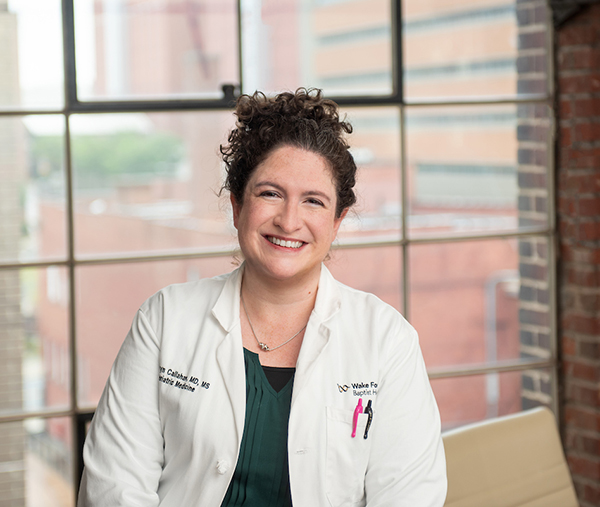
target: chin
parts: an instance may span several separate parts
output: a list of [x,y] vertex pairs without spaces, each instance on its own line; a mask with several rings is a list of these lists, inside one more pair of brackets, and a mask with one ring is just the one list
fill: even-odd
[[317,275],[320,271],[320,262],[318,265],[313,267],[300,269],[296,266],[273,266],[269,267],[264,270],[269,278],[279,281],[286,281],[299,280],[306,277],[310,277],[312,275]]

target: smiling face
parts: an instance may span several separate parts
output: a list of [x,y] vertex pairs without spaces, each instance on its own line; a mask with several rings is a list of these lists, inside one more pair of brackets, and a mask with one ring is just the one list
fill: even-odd
[[330,170],[324,158],[312,152],[289,146],[283,146],[274,150],[254,171],[247,184],[242,206],[232,198],[234,224],[238,232],[239,243],[246,262],[246,268],[248,275],[260,277],[264,280],[317,283],[321,264],[328,252],[347,210],[336,219],[336,190]]

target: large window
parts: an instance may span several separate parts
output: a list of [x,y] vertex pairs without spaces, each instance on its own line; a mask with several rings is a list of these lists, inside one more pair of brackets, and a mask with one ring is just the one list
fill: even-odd
[[543,0],[201,0],[0,0],[0,291],[0,506],[73,506],[81,465],[81,444],[110,367],[138,306],[163,285],[229,272],[236,241],[226,198],[218,196],[223,170],[217,151],[233,124],[232,106],[235,95],[260,89],[269,94],[301,86],[318,87],[339,103],[355,129],[350,144],[360,169],[356,212],[345,219],[328,266],[343,283],[374,293],[401,311],[417,327],[445,429],[543,404],[556,408],[556,356],[551,83],[548,14]]

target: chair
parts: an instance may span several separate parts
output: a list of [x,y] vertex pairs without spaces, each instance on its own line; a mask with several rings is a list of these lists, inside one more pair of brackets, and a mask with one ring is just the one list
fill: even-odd
[[446,453],[448,477],[448,493],[444,507],[579,507],[571,478],[563,452],[553,413],[545,407],[535,409],[466,426],[443,433],[443,439]]

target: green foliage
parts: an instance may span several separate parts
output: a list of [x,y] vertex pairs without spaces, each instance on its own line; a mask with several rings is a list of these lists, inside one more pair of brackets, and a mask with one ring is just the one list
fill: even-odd
[[[169,177],[174,175],[183,156],[183,144],[177,137],[166,134],[143,134],[135,132],[123,132],[115,134],[94,136],[73,136],[71,143],[75,185],[79,187],[133,183],[141,184],[157,176]],[[32,138],[32,152],[36,167],[49,167],[51,172],[60,170],[63,165],[64,153],[63,140],[62,136],[45,136]]]
[[30,150],[32,158],[33,168],[32,172],[38,176],[45,176],[49,173],[53,173],[60,172],[64,165],[64,144],[62,136],[31,136]]

